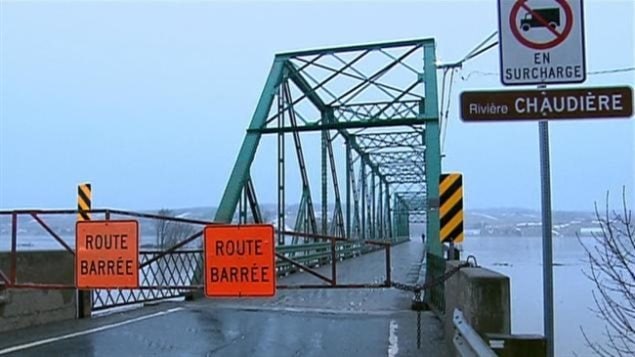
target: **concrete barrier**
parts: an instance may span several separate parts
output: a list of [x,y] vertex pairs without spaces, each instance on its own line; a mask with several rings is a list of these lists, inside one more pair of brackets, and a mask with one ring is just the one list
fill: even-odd
[[487,334],[487,338],[486,340],[499,357],[539,357],[546,356],[547,346],[545,336],[528,334],[518,335],[494,334]]
[[[77,306],[76,293],[74,289],[63,290],[47,289],[6,289],[0,288],[0,332],[56,321],[71,319],[75,319]],[[74,278],[74,257],[66,251],[27,251],[17,253],[17,275],[18,283],[34,283],[73,284]],[[0,255],[0,267],[8,276],[10,269],[10,254],[3,251]]]
[[[456,307],[462,311],[464,319],[500,357],[515,356],[521,357],[528,356],[536,357],[546,356],[546,344],[543,336],[533,335],[511,335],[511,302],[510,279],[506,276],[488,269],[476,267],[467,267],[461,269],[446,281],[444,293],[445,297],[445,308],[444,325],[445,339],[451,350],[454,350],[452,340],[454,336],[453,313]],[[446,271],[458,267],[459,261],[447,261],[446,266]]]
[[[510,284],[509,277],[487,269],[466,267],[460,270],[445,282],[445,309],[444,328],[447,343],[451,346],[454,329],[452,318],[452,313],[456,307],[462,311],[465,319],[471,327],[484,337],[486,333],[511,334]],[[446,265],[446,271],[457,267],[460,261],[449,261]]]

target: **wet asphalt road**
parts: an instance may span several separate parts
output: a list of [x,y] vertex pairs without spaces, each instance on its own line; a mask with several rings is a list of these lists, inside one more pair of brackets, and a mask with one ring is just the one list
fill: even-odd
[[[422,350],[416,349],[416,314],[409,309],[412,294],[394,289],[314,289],[310,290],[279,290],[275,297],[264,299],[204,299],[188,302],[163,304],[88,320],[69,321],[0,334],[0,353],[17,356],[360,356],[448,356],[442,341],[441,323],[429,312],[422,313]],[[354,259],[338,263],[338,282],[347,283],[383,282],[385,272],[384,252],[380,251]],[[417,279],[422,246],[421,242],[412,241],[393,248],[392,259],[393,281],[412,282]],[[281,279],[283,284],[316,283],[315,278],[302,272]],[[322,270],[330,273],[330,267],[324,266]],[[12,351],[11,347],[27,347]]]

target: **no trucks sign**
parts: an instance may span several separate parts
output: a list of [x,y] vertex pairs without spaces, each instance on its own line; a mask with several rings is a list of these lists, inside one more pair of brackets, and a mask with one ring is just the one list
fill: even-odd
[[586,78],[584,39],[583,12],[582,0],[498,0],[501,81],[505,85],[583,83]]

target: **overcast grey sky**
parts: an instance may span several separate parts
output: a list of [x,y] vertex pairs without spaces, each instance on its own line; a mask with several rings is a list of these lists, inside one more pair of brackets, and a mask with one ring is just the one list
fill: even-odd
[[[412,38],[436,37],[439,61],[457,61],[497,28],[496,0],[393,2],[278,2],[274,3],[158,2],[16,2],[0,1],[0,208],[39,207],[75,207],[76,184],[87,180],[93,184],[95,206],[137,209],[217,205],[276,51]],[[503,206],[539,208],[538,123],[463,124],[459,119],[459,91],[502,88],[498,76],[498,52],[496,48],[465,65],[454,87],[445,152],[444,171],[464,171],[467,209]],[[590,210],[594,200],[602,200],[607,190],[618,193],[625,184],[632,198],[635,173],[635,120],[618,119],[551,123],[553,205],[555,209]],[[633,37],[634,1],[585,1],[587,68],[591,71],[635,66]],[[632,72],[589,76],[585,86],[634,85],[635,78]],[[261,202],[275,202],[275,189],[259,191]]]

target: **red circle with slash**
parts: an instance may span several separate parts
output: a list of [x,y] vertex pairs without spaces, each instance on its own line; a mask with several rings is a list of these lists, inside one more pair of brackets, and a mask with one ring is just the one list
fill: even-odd
[[[571,32],[573,21],[573,12],[570,6],[566,0],[554,0],[557,4],[561,6],[564,11],[566,20],[564,28],[562,32],[558,32],[555,28],[551,27],[547,21],[539,14],[533,10],[526,4],[527,0],[518,0],[511,9],[509,21],[510,28],[515,38],[522,44],[527,47],[538,50],[546,50],[557,46],[563,42]],[[552,33],[554,34],[555,38],[547,42],[535,42],[524,37],[519,30],[516,19],[521,7],[529,13],[539,22]]]

